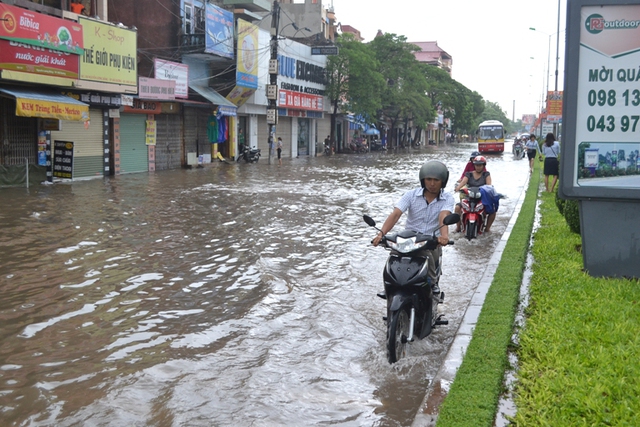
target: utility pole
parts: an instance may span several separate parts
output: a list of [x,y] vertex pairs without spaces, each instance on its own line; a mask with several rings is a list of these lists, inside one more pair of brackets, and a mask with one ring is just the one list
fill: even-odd
[[269,126],[269,135],[268,139],[269,145],[269,151],[268,164],[271,164],[272,153],[274,142],[274,128],[278,121],[277,103],[278,93],[277,79],[278,75],[278,37],[280,10],[278,1],[274,0],[273,5],[271,28],[271,55],[269,63],[270,84],[267,87],[267,97],[268,101],[267,112],[267,122]]
[[[558,15],[557,20],[556,53],[555,79],[555,86],[554,91],[557,96],[558,89],[558,72],[559,50],[560,24],[560,0],[558,0]],[[558,124],[554,122],[553,130],[554,136],[558,139]]]

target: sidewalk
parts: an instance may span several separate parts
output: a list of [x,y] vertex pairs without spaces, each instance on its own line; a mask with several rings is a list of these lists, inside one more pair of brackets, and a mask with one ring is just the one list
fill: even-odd
[[430,385],[425,397],[412,424],[412,427],[434,427],[437,421],[439,408],[446,397],[450,387],[454,380],[458,369],[461,365],[470,342],[487,293],[493,281],[494,275],[502,257],[507,242],[520,213],[529,183],[529,179],[527,179],[506,229],[501,238],[490,260],[471,300],[444,361]]

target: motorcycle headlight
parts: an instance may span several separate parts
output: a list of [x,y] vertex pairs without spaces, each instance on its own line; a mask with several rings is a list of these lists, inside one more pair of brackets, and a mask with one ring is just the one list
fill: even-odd
[[480,211],[484,210],[484,207],[482,203],[478,203],[475,208],[476,213],[477,212],[481,212]]
[[469,198],[481,198],[481,192],[479,191],[475,192],[473,191],[469,191],[468,196],[469,194]]
[[426,241],[416,242],[416,237],[407,238],[397,237],[395,242],[389,241],[388,244],[390,248],[395,250],[401,253],[408,253],[420,248],[426,244]]

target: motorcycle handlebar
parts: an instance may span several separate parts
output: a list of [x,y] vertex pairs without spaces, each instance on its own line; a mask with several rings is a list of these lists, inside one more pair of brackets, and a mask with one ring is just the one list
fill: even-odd
[[[385,248],[389,246],[386,243],[386,236],[383,236],[381,240],[380,239],[380,244],[383,244]],[[453,240],[449,240],[446,245],[454,245],[455,242]],[[374,240],[374,239],[373,238],[370,242],[372,245]]]

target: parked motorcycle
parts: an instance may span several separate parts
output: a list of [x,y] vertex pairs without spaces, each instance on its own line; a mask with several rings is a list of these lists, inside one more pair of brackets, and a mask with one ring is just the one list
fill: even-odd
[[[394,363],[406,355],[407,343],[413,342],[415,337],[422,339],[429,335],[435,326],[449,324],[442,315],[438,315],[437,306],[444,301],[444,292],[434,292],[441,273],[441,266],[437,265],[437,279],[433,284],[428,276],[428,253],[424,250],[437,248],[438,242],[436,235],[429,235],[407,230],[398,233],[385,235],[380,244],[391,252],[385,266],[383,276],[385,293],[377,295],[387,300],[387,314],[385,318],[387,325],[387,335],[386,342],[388,363]],[[444,220],[445,227],[456,223],[460,220],[459,214],[450,214]],[[376,222],[370,217],[364,214],[363,219],[368,225],[377,229]]]
[[349,146],[350,150],[354,153],[367,153],[368,151],[368,146],[366,142],[365,142],[361,139],[355,139],[353,140],[352,140]]
[[261,150],[257,148],[252,148],[248,146],[244,146],[244,148],[240,151],[236,160],[238,163],[242,159],[244,159],[246,163],[258,162],[261,155]]
[[465,233],[465,237],[469,240],[476,238],[483,232],[486,224],[487,216],[484,205],[481,200],[481,192],[479,187],[464,187],[459,191],[464,194],[460,202],[461,212],[461,231]]
[[324,143],[324,155],[326,156],[330,156],[332,154],[332,150],[330,144],[326,143]]

